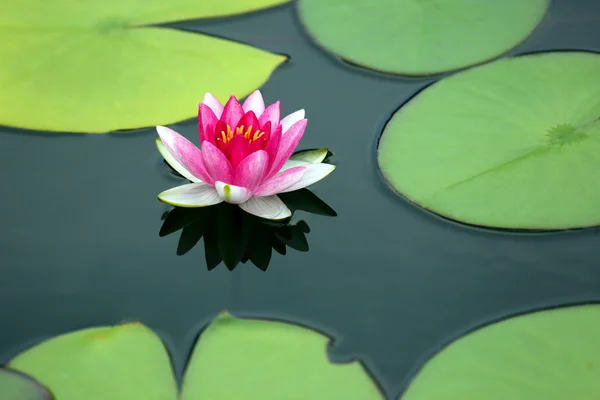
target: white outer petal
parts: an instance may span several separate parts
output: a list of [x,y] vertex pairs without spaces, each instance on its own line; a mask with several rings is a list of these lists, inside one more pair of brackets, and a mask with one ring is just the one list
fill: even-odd
[[274,220],[278,220],[287,218],[291,216],[291,212],[288,208],[278,196],[274,195],[273,196],[259,197],[252,197],[246,202],[238,205],[241,209],[249,213],[262,218]]
[[283,167],[277,172],[279,173],[293,167],[300,166],[306,166],[311,164],[304,161],[294,160],[289,159],[284,163]]
[[321,163],[327,157],[328,151],[327,147],[318,149],[304,150],[298,151],[291,155],[289,159],[296,161],[301,161],[314,164]]
[[256,118],[260,118],[265,109],[265,105],[264,100],[260,91],[261,90],[256,90],[248,96],[242,105],[242,107],[245,113],[249,111],[254,111]]
[[213,110],[217,118],[217,121],[221,117],[224,107],[215,96],[214,96],[210,93],[206,93],[203,98],[202,103],[203,103]]
[[171,154],[163,143],[159,136],[155,141],[158,150],[164,159],[171,167],[185,178],[194,183],[202,182],[203,181],[196,177],[178,162]]
[[221,181],[216,181],[215,186],[217,193],[221,200],[231,204],[238,204],[243,203],[247,201],[252,197],[252,192],[247,188],[230,184],[227,184]]
[[192,208],[203,207],[221,203],[222,201],[215,188],[205,183],[192,183],[173,188],[163,192],[158,195],[159,200],[167,204],[180,207]]
[[321,180],[327,176],[335,170],[336,166],[329,164],[323,163],[318,164],[309,164],[305,165],[306,169],[304,174],[300,180],[296,183],[286,189],[281,191],[280,193],[290,192],[301,189],[317,182]]
[[305,118],[305,112],[304,108],[294,112],[288,115],[280,121],[280,122],[282,126],[282,135],[295,123]]

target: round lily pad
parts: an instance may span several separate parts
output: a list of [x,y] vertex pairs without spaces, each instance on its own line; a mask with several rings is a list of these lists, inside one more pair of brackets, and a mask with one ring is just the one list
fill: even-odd
[[22,373],[14,370],[4,368],[0,368],[0,399],[5,400],[53,400],[52,394],[38,382],[33,378]]
[[263,399],[267,400],[296,399],[329,400],[340,399],[382,400],[384,396],[359,363],[335,364],[328,360],[326,348],[330,338],[309,329],[281,322],[235,318],[224,312],[213,321],[201,335],[195,348],[185,374],[181,400],[214,399]]
[[161,0],[116,0],[90,1],[56,0],[51,1],[20,0],[4,2],[0,14],[0,88],[0,124],[36,130],[96,133],[168,124],[193,117],[204,94],[209,91],[224,103],[231,94],[244,97],[263,84],[277,66],[287,59],[283,56],[273,54],[242,44],[210,36],[148,25],[177,21],[242,13],[283,3],[288,0],[242,0],[226,1],[170,0],[168,4]]
[[328,50],[353,63],[378,71],[409,75],[424,75],[459,69],[492,59],[511,49],[528,37],[542,19],[548,6],[549,0],[376,0],[300,0],[298,4],[301,20],[315,41]]
[[565,400],[569,399],[592,400],[600,398],[600,305],[583,305],[542,311],[511,318],[485,327],[458,339],[428,361],[409,386],[400,400]]
[[598,180],[600,161],[600,55],[582,52],[562,52],[558,53],[543,53],[501,60],[463,72],[442,80],[426,88],[398,110],[385,127],[379,143],[378,159],[383,175],[397,191],[414,203],[448,218],[470,224],[497,228],[549,230],[586,227],[600,225],[600,187]]
[[113,327],[95,327],[67,333],[48,340],[20,354],[10,362],[10,367],[32,375],[52,391],[57,400],[101,400],[114,399],[143,400],[177,400],[177,387],[168,353],[159,338],[151,330],[139,323],[130,323]]

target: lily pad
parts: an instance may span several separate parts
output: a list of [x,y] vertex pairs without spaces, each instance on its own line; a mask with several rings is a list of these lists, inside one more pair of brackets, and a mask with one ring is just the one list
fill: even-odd
[[40,344],[20,354],[10,363],[10,367],[24,372],[36,378],[52,391],[57,400],[96,400],[117,399],[140,400],[177,400],[177,388],[168,353],[159,338],[149,329],[137,322],[113,327],[98,327],[81,330],[61,335]]
[[[321,400],[343,399],[380,400],[384,397],[359,362],[335,365],[328,360],[326,348],[330,338],[309,329],[282,322],[242,319],[236,318],[227,313],[221,313],[200,335],[185,374],[181,396],[182,400],[223,400],[249,398],[276,400],[292,398]],[[33,376],[49,388],[59,400],[96,400],[115,399],[174,400],[178,398],[176,385],[167,351],[154,333],[139,323],[133,323],[112,327],[91,328],[65,334],[37,345],[16,357],[9,366]]]
[[166,3],[161,0],[110,0],[94,2],[83,2],[72,0],[21,0],[6,2],[0,14],[0,80],[3,94],[0,98],[0,124],[36,130],[96,133],[174,123],[194,116],[197,110],[189,105],[198,104],[207,91],[224,101],[232,94],[244,97],[263,84],[274,70],[286,57],[269,53],[246,45],[214,37],[147,25],[176,21],[243,13],[283,3],[288,0],[245,0],[223,1],[174,0]]
[[536,54],[501,60],[451,76],[426,88],[396,112],[383,131],[378,150],[379,165],[384,176],[395,189],[414,203],[448,218],[476,225],[499,228],[549,230],[586,227],[600,225],[600,186],[597,178],[600,159],[600,55],[581,52],[561,52]]
[[20,372],[13,370],[4,368],[0,368],[0,399],[5,400],[53,400],[53,396],[50,392],[34,379]]
[[319,400],[344,399],[383,399],[382,394],[358,362],[342,365],[334,365],[328,360],[326,350],[329,338],[309,329],[281,322],[245,319],[237,319],[225,313],[219,316],[200,336],[187,369],[182,392],[182,400],[219,399],[237,399],[252,398],[268,400],[290,399],[294,398]]
[[516,46],[530,35],[542,19],[548,6],[549,0],[451,0],[300,0],[298,4],[301,20],[315,41],[328,50],[353,63],[382,72],[411,75],[424,75],[459,69],[495,58]]
[[583,305],[536,312],[508,319],[480,329],[461,338],[444,349],[430,360],[417,375],[401,399],[406,400],[558,400],[574,399],[583,400],[595,400],[600,398],[600,305]]

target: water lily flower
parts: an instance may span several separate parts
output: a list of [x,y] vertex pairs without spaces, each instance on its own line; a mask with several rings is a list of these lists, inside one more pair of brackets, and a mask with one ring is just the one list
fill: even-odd
[[203,207],[225,202],[239,205],[244,211],[266,219],[283,219],[292,215],[290,211],[276,194],[301,189],[324,178],[334,170],[335,166],[322,162],[326,156],[327,150],[297,159],[290,159],[304,133],[307,123],[304,110],[299,110],[280,120],[280,101],[266,107],[261,93],[257,90],[249,95],[242,106],[233,95],[224,106],[211,94],[207,93],[199,107],[198,120],[201,149],[176,132],[164,126],[157,126],[157,146],[163,157],[173,169],[192,182],[163,192],[157,195],[162,202],[179,207]]

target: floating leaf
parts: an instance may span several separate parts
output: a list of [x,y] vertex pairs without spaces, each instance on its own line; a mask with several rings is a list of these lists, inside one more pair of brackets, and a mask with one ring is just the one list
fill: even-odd
[[57,400],[97,400],[116,399],[139,400],[177,400],[177,388],[168,354],[159,338],[145,326],[137,323],[132,323],[114,327],[102,327],[86,329],[58,336],[42,343],[20,354],[10,363],[10,367],[24,372],[33,376],[52,391]]
[[328,360],[326,349],[328,338],[314,331],[287,323],[235,318],[227,314],[222,314],[213,321],[200,337],[187,368],[182,389],[182,400],[212,399],[240,399],[249,398],[266,400],[295,399],[331,400],[336,399],[383,399],[382,394],[358,362],[340,365],[333,364]]
[[52,394],[38,382],[33,378],[15,370],[0,368],[0,399],[5,400],[53,400]]
[[222,1],[174,0],[166,3],[161,0],[111,0],[92,2],[69,0],[20,0],[5,2],[0,17],[0,82],[0,124],[39,130],[95,133],[167,124],[193,117],[205,92],[211,92],[223,102],[233,93],[240,97],[246,96],[264,83],[272,72],[286,58],[248,46],[210,36],[145,25],[247,12],[283,3],[288,0],[248,0]]
[[[287,323],[234,318],[226,312],[215,319],[201,335],[184,376],[183,400],[222,399],[242,399],[250,395],[252,399],[278,400],[292,398],[322,400],[354,398],[364,400],[383,398],[376,385],[358,362],[336,365],[328,360],[326,347],[330,339],[314,331]],[[124,325],[84,329],[55,337],[21,353],[11,363],[11,367],[31,375],[48,387],[59,400],[104,400],[108,399],[147,400],[178,400],[177,389],[168,354],[160,340],[152,331],[137,322]],[[0,369],[0,383],[4,380]]]
[[411,75],[422,75],[454,70],[483,62],[498,56],[514,47],[529,36],[542,19],[548,6],[548,0],[455,0],[451,1],[435,0],[300,0],[298,6],[302,22],[317,42],[328,50],[353,63],[384,72]]
[[379,145],[378,156],[381,170],[391,185],[407,198],[423,207],[448,218],[476,225],[517,229],[559,229],[600,225],[600,187],[597,176],[600,154],[600,55],[578,52],[562,52],[530,55],[498,61],[460,73],[431,85],[398,110],[385,127]]
[[485,327],[463,337],[448,346],[426,363],[400,399],[404,400],[568,400],[595,400],[600,398],[600,305],[584,305],[537,312],[508,319]]

